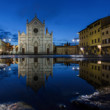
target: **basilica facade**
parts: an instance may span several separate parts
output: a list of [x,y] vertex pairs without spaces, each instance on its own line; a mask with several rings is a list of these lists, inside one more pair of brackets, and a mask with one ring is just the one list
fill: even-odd
[[21,77],[25,77],[26,75],[26,85],[31,88],[36,92],[42,87],[46,87],[45,86],[46,79],[47,81],[49,77],[53,77],[53,58],[20,58],[22,59],[18,59],[18,75],[19,79]]
[[43,24],[37,17],[36,15],[31,22],[27,22],[29,21],[27,19],[26,30],[27,33],[25,35],[24,31],[23,33],[18,32],[18,54],[53,54],[53,32],[49,33],[47,28],[45,31],[45,21],[43,21]]

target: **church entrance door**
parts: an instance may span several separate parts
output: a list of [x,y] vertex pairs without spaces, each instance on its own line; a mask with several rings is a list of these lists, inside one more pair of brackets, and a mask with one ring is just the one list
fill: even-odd
[[25,50],[26,49],[22,48],[22,54],[25,54]]
[[34,54],[38,54],[38,47],[34,47]]
[[47,54],[49,54],[49,48],[47,48]]

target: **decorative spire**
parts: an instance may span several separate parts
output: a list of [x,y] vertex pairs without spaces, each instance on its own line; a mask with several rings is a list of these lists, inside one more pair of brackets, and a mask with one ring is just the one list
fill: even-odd
[[46,28],[46,35],[48,32],[48,28]]

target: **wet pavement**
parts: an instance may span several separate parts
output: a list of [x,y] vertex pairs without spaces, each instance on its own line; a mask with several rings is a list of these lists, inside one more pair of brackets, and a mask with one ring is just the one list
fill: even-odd
[[92,59],[92,60],[76,58],[58,58],[60,57],[53,58],[45,57],[47,58],[27,57],[21,57],[19,58],[14,56],[11,58],[1,58],[0,61],[0,110],[6,110],[4,109],[13,110],[46,110],[84,110],[89,108],[94,109],[100,109],[105,110],[109,109],[110,89],[109,90],[110,82],[110,64],[109,60],[104,60],[96,59],[98,60]]

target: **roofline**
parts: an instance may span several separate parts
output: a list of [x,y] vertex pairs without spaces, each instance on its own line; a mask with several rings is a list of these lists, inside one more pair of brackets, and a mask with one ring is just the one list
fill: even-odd
[[107,17],[101,18],[99,19],[90,24],[86,26],[87,27],[78,32],[79,33],[83,31],[89,27],[91,25],[99,21],[108,17],[110,17],[110,16],[105,16]]

